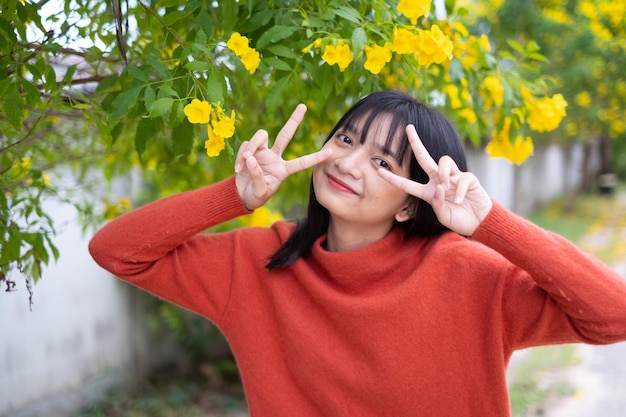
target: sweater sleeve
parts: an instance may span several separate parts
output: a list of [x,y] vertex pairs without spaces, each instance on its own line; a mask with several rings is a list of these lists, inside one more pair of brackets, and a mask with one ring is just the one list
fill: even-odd
[[626,281],[613,270],[590,255],[583,252],[565,238],[545,230],[507,210],[494,201],[494,207],[476,232],[471,238],[497,251],[514,265],[508,272],[507,278],[525,282],[510,294],[503,304],[505,321],[523,323],[511,343],[516,348],[552,343],[583,342],[597,344],[603,344],[626,340]]
[[96,263],[118,277],[163,298],[189,309],[200,313],[216,321],[228,302],[231,268],[235,254],[228,250],[229,240],[226,234],[205,235],[199,233],[210,227],[250,212],[246,209],[236,190],[234,177],[203,188],[174,195],[140,207],[117,218],[103,227],[94,235],[89,244],[89,250]]

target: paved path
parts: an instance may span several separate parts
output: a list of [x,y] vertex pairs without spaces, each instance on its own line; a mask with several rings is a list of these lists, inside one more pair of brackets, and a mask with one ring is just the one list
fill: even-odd
[[[544,417],[626,417],[626,342],[604,346],[576,345],[577,353],[582,360],[582,364],[568,370],[569,382],[577,391],[574,396],[551,405],[545,412]],[[626,264],[619,265],[619,270],[626,278]]]

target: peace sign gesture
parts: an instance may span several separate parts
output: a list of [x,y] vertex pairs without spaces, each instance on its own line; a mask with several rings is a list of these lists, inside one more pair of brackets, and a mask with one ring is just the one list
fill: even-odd
[[423,144],[414,126],[409,124],[406,129],[407,135],[417,161],[428,176],[429,180],[425,185],[394,174],[384,169],[378,169],[379,175],[393,185],[431,205],[440,223],[455,232],[465,236],[471,236],[476,230],[492,208],[492,201],[474,174],[467,172],[462,172],[448,155],[443,157],[436,163]]
[[323,150],[288,161],[282,160],[282,154],[293,137],[307,110],[305,104],[299,104],[278,134],[272,147],[268,147],[268,133],[264,130],[258,130],[249,141],[244,142],[240,147],[235,161],[236,185],[239,194],[247,209],[253,210],[265,204],[276,191],[283,180],[290,175],[308,168],[326,159],[333,153],[329,150]]

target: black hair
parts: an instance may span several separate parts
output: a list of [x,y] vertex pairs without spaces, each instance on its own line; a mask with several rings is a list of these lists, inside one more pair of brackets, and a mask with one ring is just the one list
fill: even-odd
[[[376,124],[381,115],[391,118],[388,137],[384,146],[389,153],[393,144],[400,138],[400,143],[396,145],[395,154],[399,155],[399,163],[409,163],[410,179],[422,183],[428,183],[428,176],[414,158],[405,130],[407,124],[413,124],[427,150],[435,161],[446,155],[451,157],[462,172],[468,170],[464,147],[454,125],[442,114],[401,91],[385,90],[370,94],[359,101],[346,112],[326,138],[325,143],[340,129],[349,129],[357,123],[362,123],[361,142],[366,141],[370,127]],[[294,231],[288,239],[271,257],[266,267],[270,270],[291,265],[299,258],[307,255],[316,240],[328,230],[330,216],[328,210],[319,203],[311,179],[309,203],[306,218],[299,221]],[[416,198],[415,210],[411,219],[396,225],[405,230],[405,238],[416,236],[430,236],[439,234],[448,229],[438,221],[431,205]]]

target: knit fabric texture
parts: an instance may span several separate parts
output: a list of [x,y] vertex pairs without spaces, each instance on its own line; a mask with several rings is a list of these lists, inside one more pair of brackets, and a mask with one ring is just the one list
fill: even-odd
[[575,342],[602,344],[626,340],[626,281],[605,265],[583,253],[565,239],[541,229],[494,202],[493,210],[469,239],[450,232],[435,237],[404,239],[401,229],[393,229],[386,238],[356,250],[330,253],[323,248],[325,236],[319,237],[310,254],[289,267],[268,271],[264,265],[295,228],[293,224],[281,221],[268,228],[244,228],[222,233],[201,233],[210,227],[248,212],[237,194],[233,177],[216,184],[166,198],[129,212],[103,227],[90,242],[90,252],[98,264],[120,278],[209,319],[225,334],[237,361],[252,417],[385,416],[510,416],[505,370],[513,350],[538,345]]

